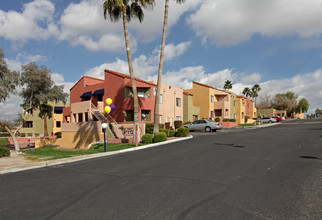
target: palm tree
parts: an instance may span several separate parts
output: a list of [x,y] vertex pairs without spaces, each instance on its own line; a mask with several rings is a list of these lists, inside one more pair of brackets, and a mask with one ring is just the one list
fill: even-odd
[[250,89],[247,87],[245,87],[242,93],[244,95],[247,97],[251,96],[251,92],[252,93]]
[[256,99],[258,96],[259,91],[261,91],[261,88],[259,84],[255,84],[252,88],[253,98],[255,102],[255,107],[256,105]]
[[232,82],[230,80],[226,80],[225,83],[224,88],[223,86],[224,90],[226,90],[232,89]]
[[[162,40],[161,44],[160,59],[158,74],[157,85],[157,89],[155,101],[154,121],[154,125],[153,134],[155,134],[157,132],[159,132],[159,102],[161,86],[161,82],[163,66],[164,58],[164,53],[165,45],[166,35],[168,16],[169,0],[165,0],[164,22],[163,27]],[[180,4],[185,2],[185,0],[176,0],[176,2]]]
[[104,19],[107,19],[107,13],[112,22],[117,22],[121,17],[123,21],[124,36],[125,38],[125,43],[128,61],[129,66],[129,70],[132,87],[134,104],[134,136],[133,141],[137,145],[140,138],[138,126],[139,126],[139,107],[137,89],[135,82],[135,79],[131,54],[129,36],[128,27],[128,23],[133,17],[138,18],[141,23],[143,21],[144,15],[142,8],[145,8],[149,6],[153,7],[154,3],[154,0],[105,0],[103,4]]

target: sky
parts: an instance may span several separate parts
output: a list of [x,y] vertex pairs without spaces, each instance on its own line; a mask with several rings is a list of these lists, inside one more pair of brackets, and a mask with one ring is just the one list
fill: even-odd
[[[244,88],[259,84],[262,89],[257,100],[280,93],[293,92],[301,98],[306,98],[310,104],[309,113],[313,113],[316,108],[322,108],[322,0],[186,0],[184,4],[177,4],[175,0],[170,0],[168,25],[162,82],[185,89],[192,89],[192,80],[222,89],[226,80],[232,81],[233,85],[232,91],[240,95]],[[103,0],[0,0],[0,48],[4,51],[6,63],[11,70],[21,71],[21,66],[33,62],[40,66],[44,65],[50,69],[52,78],[57,85],[64,85],[66,93],[84,75],[103,79],[104,68],[128,74],[128,67],[122,21],[112,22],[103,18]],[[156,80],[158,69],[165,0],[156,0],[155,8],[144,10],[145,16],[142,23],[134,19],[129,23],[130,41],[135,76],[146,81]],[[0,104],[0,120],[13,120],[20,112],[21,97],[12,94],[6,102]]]

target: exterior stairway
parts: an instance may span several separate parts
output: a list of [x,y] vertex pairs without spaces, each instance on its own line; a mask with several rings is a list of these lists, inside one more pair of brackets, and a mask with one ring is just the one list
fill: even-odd
[[[108,114],[108,118],[109,118],[108,120],[100,111],[96,110],[92,110],[92,113],[97,119],[103,123],[111,124],[113,126],[112,122],[113,123],[117,123],[116,124],[118,123]],[[109,125],[107,128],[107,129],[112,132],[110,133],[115,137],[113,138],[117,138],[117,136],[113,128],[112,130]]]

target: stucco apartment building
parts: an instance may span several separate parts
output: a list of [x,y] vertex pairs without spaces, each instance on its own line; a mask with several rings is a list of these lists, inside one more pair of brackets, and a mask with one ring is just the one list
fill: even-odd
[[[159,123],[163,124],[167,122],[170,122],[170,126],[174,128],[174,121],[178,120],[182,122],[184,116],[183,111],[184,107],[183,102],[183,89],[169,85],[162,83],[161,88],[159,102]],[[154,81],[152,83],[156,85],[158,83]]]
[[191,122],[196,120],[200,118],[200,107],[194,106],[193,103],[194,98],[192,94],[187,92],[183,92],[183,110],[184,108],[183,115],[183,122]]
[[[39,110],[37,109],[34,110],[30,109],[25,114],[25,121],[23,126],[20,130],[20,132],[21,136],[32,137],[40,137],[44,136],[44,119],[40,118],[39,115]],[[65,103],[48,103],[53,107],[52,114],[52,118],[47,118],[47,125],[48,135],[52,135],[58,132],[61,132],[61,129],[63,121],[63,108],[69,106],[69,103],[63,104]]]
[[237,99],[237,94],[234,93],[230,91],[225,91],[230,94],[230,115],[229,119],[236,119],[237,115],[236,113]]

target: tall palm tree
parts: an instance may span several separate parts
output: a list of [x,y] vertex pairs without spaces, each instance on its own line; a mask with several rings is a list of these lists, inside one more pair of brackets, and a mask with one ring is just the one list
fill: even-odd
[[247,97],[251,96],[251,92],[252,93],[250,89],[247,87],[245,87],[242,93],[244,95]]
[[261,88],[259,84],[255,84],[252,88],[253,98],[255,102],[255,107],[256,105],[256,99],[258,96],[259,91],[261,91]]
[[134,136],[133,141],[137,144],[140,140],[139,129],[135,130],[139,125],[139,107],[137,89],[135,82],[135,79],[131,54],[128,27],[128,22],[133,18],[137,18],[141,22],[143,21],[144,15],[142,8],[147,8],[148,6],[153,7],[154,5],[154,0],[105,0],[103,4],[104,18],[107,19],[107,14],[112,22],[117,22],[121,17],[123,21],[124,36],[125,38],[125,43],[128,61],[129,66],[129,70],[132,87],[134,104]]
[[[157,132],[159,132],[159,102],[161,86],[162,70],[163,70],[164,54],[165,45],[167,26],[168,16],[169,4],[169,0],[165,0],[164,22],[163,27],[162,40],[161,44],[160,59],[158,74],[157,85],[157,89],[155,101],[154,121],[154,127],[153,134]],[[180,4],[185,2],[185,0],[176,0],[176,2]]]
[[232,89],[232,82],[230,80],[226,80],[225,83],[224,88],[223,86],[224,90],[226,90]]

